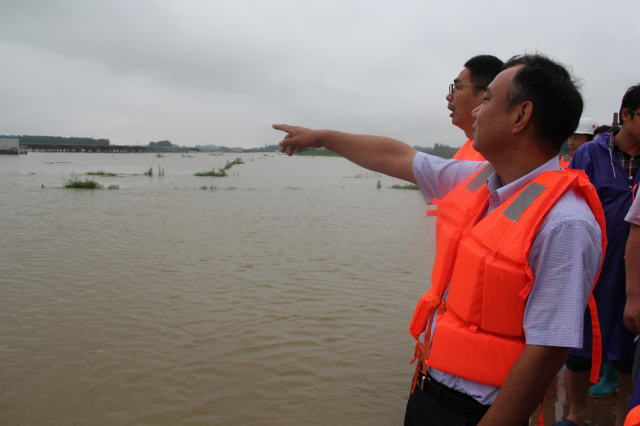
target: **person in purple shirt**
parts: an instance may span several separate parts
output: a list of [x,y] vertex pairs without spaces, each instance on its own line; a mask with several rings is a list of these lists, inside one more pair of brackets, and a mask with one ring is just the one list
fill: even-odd
[[[622,426],[627,410],[627,402],[632,386],[631,374],[635,351],[634,336],[624,325],[623,314],[625,303],[625,269],[624,254],[630,226],[624,219],[632,203],[633,187],[640,182],[640,118],[640,84],[628,88],[622,99],[619,116],[622,122],[620,129],[612,133],[605,133],[594,140],[579,146],[568,168],[579,169],[585,172],[596,189],[602,205],[606,222],[607,246],[600,276],[593,293],[597,307],[602,340],[602,357],[604,362],[609,362],[617,372],[618,382],[618,414],[617,425]],[[583,348],[570,349],[567,364],[567,392],[570,405],[570,413],[567,419],[577,425],[584,425],[586,417],[587,394],[589,390],[589,371],[591,367],[591,344],[592,336],[589,317],[585,321]],[[572,426],[571,422],[563,424],[567,426]]]
[[[570,186],[548,212],[537,232],[527,258],[535,282],[527,300],[523,321],[526,343],[523,351],[513,365],[500,388],[468,380],[430,368],[428,384],[410,394],[405,414],[405,425],[527,425],[529,417],[539,405],[551,381],[566,360],[568,348],[582,346],[583,315],[602,257],[602,239],[600,227],[581,192]],[[564,66],[540,54],[515,56],[504,64],[503,70],[486,89],[481,105],[473,111],[475,135],[472,147],[491,163],[495,171],[484,182],[490,191],[488,213],[507,201],[539,175],[549,171],[564,173],[559,166],[557,156],[562,143],[574,132],[582,113],[583,101],[572,77]],[[410,146],[392,138],[351,134],[327,130],[316,130],[286,125],[272,126],[287,133],[280,143],[281,151],[290,155],[308,147],[330,149],[362,167],[418,184],[427,203],[444,196],[488,162],[445,160],[418,152]],[[433,329],[424,331],[437,333],[437,319]]]

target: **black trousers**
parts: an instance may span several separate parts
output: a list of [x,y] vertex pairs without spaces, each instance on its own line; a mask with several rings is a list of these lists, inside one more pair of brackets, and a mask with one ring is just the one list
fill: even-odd
[[414,393],[410,395],[406,409],[404,423],[405,426],[474,426],[478,424],[485,413],[471,414],[467,414],[456,411],[454,407],[445,406],[441,403],[433,396],[426,393],[416,385]]
[[[475,401],[472,397],[460,393],[436,382],[432,382],[436,387],[432,383],[428,392],[423,391],[419,386],[416,386],[414,393],[410,395],[406,409],[404,423],[405,426],[474,426],[478,424],[490,406],[483,406]],[[477,412],[471,414],[468,409],[463,412],[455,407],[461,404],[456,404],[455,399],[451,398],[443,397],[443,393],[471,402],[471,404],[477,404]],[[527,420],[523,426],[528,426],[529,422]],[[435,396],[433,390],[436,389]]]

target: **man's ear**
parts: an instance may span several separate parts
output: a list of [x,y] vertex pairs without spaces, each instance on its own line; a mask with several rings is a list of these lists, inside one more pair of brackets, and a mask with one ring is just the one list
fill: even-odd
[[531,101],[526,101],[514,107],[514,110],[512,115],[513,123],[513,134],[519,133],[526,128],[529,123],[532,119],[533,109],[533,105]]
[[629,108],[623,108],[622,112],[621,117],[625,123],[631,120],[635,114],[631,114]]

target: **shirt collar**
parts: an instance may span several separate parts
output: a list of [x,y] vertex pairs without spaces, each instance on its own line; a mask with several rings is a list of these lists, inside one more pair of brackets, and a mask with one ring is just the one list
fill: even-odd
[[608,145],[609,149],[613,154],[616,150],[616,148],[619,149],[617,146],[617,144],[615,138],[615,133],[617,132],[612,132],[609,139],[608,140]]
[[612,132],[610,137],[608,140],[608,146],[612,154],[617,152],[617,153],[621,154],[626,158],[635,158],[639,156],[640,156],[640,150],[639,150],[634,154],[632,155],[620,149],[618,145],[615,137],[619,130],[615,132]]
[[560,166],[558,158],[554,155],[550,160],[528,174],[509,184],[502,187],[500,181],[498,174],[494,173],[487,179],[486,183],[490,191],[489,202],[489,211],[491,211],[499,206],[523,188],[534,179],[543,173],[548,171],[563,170]]

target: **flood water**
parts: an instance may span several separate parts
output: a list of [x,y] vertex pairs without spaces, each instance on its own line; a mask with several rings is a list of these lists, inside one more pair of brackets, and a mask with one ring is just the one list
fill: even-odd
[[[167,155],[160,159],[154,154],[30,153],[25,156],[0,156],[0,345],[0,424],[137,424],[295,425],[304,424],[401,424],[412,375],[413,340],[407,329],[417,300],[427,290],[434,253],[434,228],[419,192],[389,188],[405,182],[373,174],[340,158],[308,157],[289,158],[279,154]],[[118,184],[119,190],[80,190],[60,188],[68,178],[94,170],[138,175],[153,166],[155,176],[94,177],[103,186]],[[216,168],[240,156],[245,163],[230,168],[228,178],[194,177],[193,173]],[[160,164],[166,175],[156,176]]]

